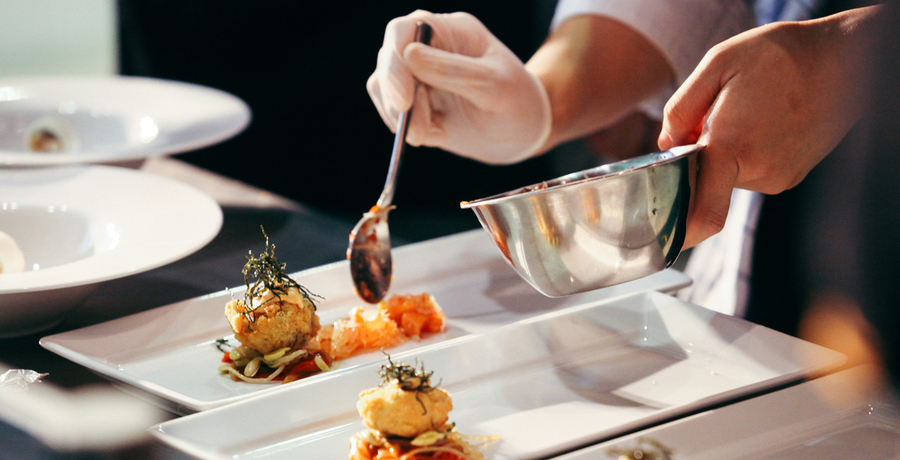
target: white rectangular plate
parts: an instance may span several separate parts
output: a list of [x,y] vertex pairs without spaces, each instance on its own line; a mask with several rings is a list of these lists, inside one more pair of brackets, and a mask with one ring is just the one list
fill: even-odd
[[840,372],[732,405],[702,413],[562,456],[557,460],[588,460],[617,458],[613,451],[622,450],[631,451],[652,441],[662,444],[674,452],[673,458],[681,460],[754,459],[777,460],[809,459],[824,460],[843,460],[857,458],[886,460],[900,458],[900,408],[896,399],[873,391],[861,391],[861,381],[871,372],[864,366]]
[[[214,340],[233,336],[223,311],[230,298],[242,296],[245,289],[240,287],[185,301],[100,324],[43,338],[40,344],[47,349],[126,385],[122,388],[180,414],[205,410],[276,389],[278,384],[259,385],[233,381],[217,372],[222,354],[214,346]],[[690,283],[690,279],[680,272],[668,270],[643,279],[584,294],[554,299],[541,295],[520,278],[504,261],[487,233],[480,229],[455,235],[401,247],[393,251],[395,274],[392,291],[399,294],[428,292],[436,298],[449,320],[448,331],[396,348],[393,352],[428,346],[556,310],[597,300],[616,298],[647,290],[672,290]],[[345,317],[352,308],[364,304],[354,293],[347,261],[342,261],[292,275],[297,281],[325,299],[317,304],[323,325]],[[372,352],[343,361],[336,373],[345,372],[360,364],[382,361],[382,353]],[[235,267],[235,277],[239,280],[241,267]]]
[[[845,361],[844,355],[738,319],[716,313],[654,291],[611,300],[600,300],[524,320],[483,333],[472,334],[433,347],[393,354],[393,360],[412,364],[418,359],[453,397],[454,409],[449,416],[463,434],[499,436],[501,440],[488,447],[487,457],[495,460],[546,457],[648,426],[838,367]],[[163,441],[198,457],[211,459],[240,458],[255,459],[346,458],[351,435],[363,428],[355,406],[360,391],[378,385],[378,367],[387,361],[382,357],[379,361],[295,385],[287,385],[261,396],[161,424],[151,431]]]

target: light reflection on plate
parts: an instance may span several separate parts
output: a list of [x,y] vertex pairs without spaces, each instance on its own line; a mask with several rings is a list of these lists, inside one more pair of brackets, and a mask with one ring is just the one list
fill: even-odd
[[698,414],[689,418],[675,421],[609,442],[590,447],[562,456],[558,460],[616,459],[615,452],[629,450],[650,440],[671,450],[673,460],[702,459],[743,459],[776,460],[798,459],[841,460],[855,458],[880,459],[900,459],[900,406],[894,396],[870,389],[860,393],[860,383],[871,376],[872,368],[861,366],[732,405]]
[[[722,315],[656,292],[645,292],[617,299],[583,304],[426,348],[392,354],[393,362],[424,363],[454,399],[450,418],[464,435],[498,435],[501,441],[491,444],[485,457],[496,460],[544,458],[825,372],[840,366],[847,359],[841,354],[733,317]],[[150,431],[161,440],[199,458],[287,459],[304,458],[344,458],[349,450],[348,438],[363,427],[355,408],[359,392],[379,384],[378,367],[382,361],[327,374],[299,385],[286,385],[267,394],[163,423]],[[241,430],[232,430],[235,420],[240,420]]]
[[[39,342],[47,349],[123,384],[122,388],[181,414],[211,409],[292,386],[306,384],[334,374],[320,374],[289,385],[236,383],[216,372],[223,354],[214,345],[215,340],[233,335],[224,315],[225,304],[234,296],[241,296],[245,288],[241,286],[224,290],[87,327],[45,337]],[[648,290],[672,290],[686,285],[691,280],[678,271],[666,270],[649,277],[609,288],[561,298],[548,298],[537,292],[509,267],[484,231],[477,229],[455,235],[398,247],[392,253],[395,268],[392,288],[395,294],[428,292],[437,299],[448,319],[448,330],[391,349],[391,353],[442,345],[460,336],[480,333],[549,312],[604,299],[611,299]],[[348,261],[341,261],[291,274],[296,281],[325,299],[316,304],[321,323],[328,324],[346,316],[350,310],[364,304],[353,291]],[[374,350],[339,362],[338,372],[344,372],[360,365],[381,362],[384,355]]]
[[155,155],[179,153],[211,145],[240,133],[250,122],[250,109],[242,100],[224,91],[188,83],[139,77],[113,76],[91,77],[37,77],[0,80],[0,166],[29,166],[128,161]]
[[217,203],[205,194],[186,184],[134,170],[104,166],[70,166],[61,168],[0,170],[0,230],[14,238],[25,257],[25,272],[0,275],[0,337],[25,334],[49,327],[63,319],[65,313],[79,302],[98,282],[138,273],[175,261],[201,248],[215,237],[222,225],[222,213]]

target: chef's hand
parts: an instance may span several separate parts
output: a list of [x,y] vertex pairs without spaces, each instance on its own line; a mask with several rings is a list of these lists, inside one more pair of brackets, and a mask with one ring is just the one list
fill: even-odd
[[[377,67],[367,83],[367,89],[378,111],[390,129],[396,131],[398,112],[413,108],[407,135],[407,143],[436,147],[470,158],[492,164],[514,163],[536,154],[549,136],[551,121],[550,106],[546,91],[538,79],[524,69],[523,63],[476,18],[468,13],[436,14],[420,10],[407,16],[394,19],[387,25],[383,46],[378,54]],[[434,28],[430,47],[413,41],[416,21],[422,21]],[[420,82],[418,92],[414,91],[416,79]]]
[[773,194],[792,188],[838,144],[861,115],[862,97],[857,91],[865,78],[864,55],[872,25],[870,19],[876,12],[873,8],[863,8],[811,21],[771,24],[737,35],[710,50],[695,70],[667,103],[658,146],[664,150],[676,145],[698,142],[708,145],[701,153],[694,197],[688,219],[685,247],[691,247],[720,231],[724,225],[733,187]]

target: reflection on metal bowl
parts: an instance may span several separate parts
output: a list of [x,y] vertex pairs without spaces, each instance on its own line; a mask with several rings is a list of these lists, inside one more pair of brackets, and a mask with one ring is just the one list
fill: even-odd
[[593,290],[637,279],[660,271],[672,265],[682,250],[691,195],[691,172],[696,166],[696,153],[703,149],[703,145],[689,145],[605,165],[487,198],[462,203],[460,207],[472,209],[508,262],[530,284],[545,295],[555,297]]

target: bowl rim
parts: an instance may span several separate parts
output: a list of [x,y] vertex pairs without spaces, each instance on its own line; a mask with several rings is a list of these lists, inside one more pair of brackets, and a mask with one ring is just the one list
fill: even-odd
[[[203,191],[185,183],[139,170],[101,165],[78,165],[55,168],[0,169],[0,207],[11,205],[26,207],[66,206],[69,210],[89,217],[94,225],[113,223],[117,232],[123,229],[127,231],[112,249],[83,259],[39,270],[0,275],[0,296],[31,293],[92,284],[144,272],[184,258],[202,248],[218,234],[223,224],[223,214],[220,205]],[[171,218],[191,216],[175,225],[171,225]]]
[[[248,127],[252,118],[252,111],[245,101],[232,93],[213,87],[184,81],[140,76],[116,75],[72,75],[50,76],[17,76],[0,78],[0,104],[18,103],[22,101],[44,104],[51,107],[66,103],[78,106],[81,112],[89,113],[88,108],[102,106],[117,114],[139,114],[166,122],[177,118],[180,128],[170,131],[160,132],[159,137],[150,142],[98,147],[84,147],[76,152],[37,153],[23,150],[0,149],[0,167],[40,167],[85,164],[110,163],[139,160],[154,156],[175,154],[195,150],[222,142],[238,135]],[[163,112],[150,110],[142,104],[124,100],[111,102],[123,95],[136,100],[155,99],[163,95],[177,96],[181,101],[181,105]],[[172,133],[191,133],[183,139],[171,140]],[[183,107],[205,107],[193,112]],[[215,104],[214,114],[210,105]]]
[[558,191],[562,189],[596,181],[624,175],[637,171],[673,162],[697,153],[705,148],[705,144],[689,144],[691,145],[677,146],[665,151],[651,153],[564,175],[556,178],[495,195],[470,201],[461,201],[460,208],[467,209],[490,205],[509,200]]

